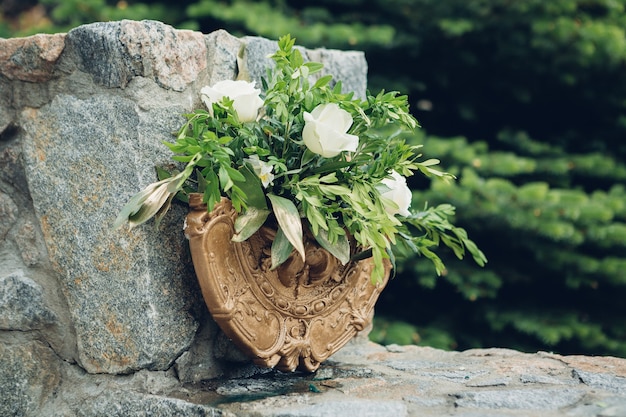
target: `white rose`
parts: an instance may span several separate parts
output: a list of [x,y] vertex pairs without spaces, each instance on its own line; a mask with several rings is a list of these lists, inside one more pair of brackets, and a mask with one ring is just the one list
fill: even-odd
[[392,171],[391,178],[386,178],[381,181],[384,186],[379,188],[382,197],[384,197],[394,202],[397,206],[397,207],[386,205],[385,208],[388,213],[393,215],[398,214],[409,217],[410,213],[407,209],[410,207],[412,196],[411,190],[407,186],[406,178],[395,171]]
[[308,149],[315,153],[327,158],[336,156],[343,151],[356,151],[359,139],[357,136],[346,133],[351,126],[353,122],[351,115],[334,103],[329,103],[317,106],[311,113],[305,112],[304,115],[305,125],[302,134],[304,143]]
[[260,108],[263,104],[263,100],[260,97],[260,90],[255,88],[254,82],[249,82],[241,80],[234,81],[232,80],[226,80],[215,83],[213,86],[206,86],[201,89],[201,98],[208,109],[211,115],[213,115],[213,109],[212,104],[221,102],[225,96],[233,100],[233,107],[237,114],[241,122],[250,122],[256,120]]

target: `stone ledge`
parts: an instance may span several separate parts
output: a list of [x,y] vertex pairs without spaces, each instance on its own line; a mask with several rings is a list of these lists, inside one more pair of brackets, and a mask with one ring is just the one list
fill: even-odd
[[408,346],[381,346],[370,343],[351,346],[337,354],[314,375],[304,376],[269,373],[251,378],[215,382],[214,391],[222,396],[218,407],[239,416],[328,416],[332,415],[389,417],[437,415],[476,416],[626,416],[626,360],[610,357],[563,356],[547,353],[528,354],[506,349],[479,349],[462,352],[448,352],[426,347]]
[[[0,377],[0,390],[14,393],[15,400],[27,401],[25,395],[39,385],[56,394],[38,410],[32,402],[26,402],[27,415],[80,417],[149,415],[153,416],[306,417],[339,416],[345,417],[466,416],[542,416],[605,417],[626,415],[626,359],[607,357],[562,356],[543,352],[528,354],[506,349],[479,349],[460,352],[449,352],[426,347],[392,345],[385,347],[369,342],[351,343],[312,374],[296,373],[292,374],[258,368],[247,376],[212,379],[193,384],[182,384],[175,371],[142,371],[129,375],[92,375],[69,363],[56,363],[62,377],[34,372],[35,362],[32,355],[14,346],[0,347],[0,352],[17,352],[9,367],[16,382],[8,386]],[[39,343],[31,343],[32,353],[54,362],[52,353]]]

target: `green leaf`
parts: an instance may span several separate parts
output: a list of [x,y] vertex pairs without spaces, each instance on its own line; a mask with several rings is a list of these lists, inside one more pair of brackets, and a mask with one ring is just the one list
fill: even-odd
[[305,253],[303,241],[302,223],[297,209],[293,202],[285,198],[271,194],[267,195],[271,202],[273,210],[280,227],[283,231],[286,237],[298,252],[304,261],[305,258]]
[[327,75],[318,79],[315,83],[313,87],[313,89],[321,88],[327,85],[332,79],[333,78],[332,75]]
[[296,68],[302,66],[304,62],[303,58],[299,50],[295,49],[296,50],[293,50],[291,62],[294,68]]
[[392,271],[392,278],[395,277],[396,271],[396,260],[395,255],[391,249],[387,250],[387,254],[388,254],[391,265]]
[[242,174],[243,180],[235,182],[246,196],[246,204],[261,210],[268,209],[266,197],[259,177],[253,172],[248,165],[245,165],[240,168],[239,172]]
[[312,74],[321,70],[325,66],[321,63],[315,62],[308,62],[303,65],[308,68],[310,74]]
[[335,172],[341,169],[349,166],[352,165],[350,162],[342,161],[333,161],[324,164],[319,167],[314,169],[311,171],[313,174],[317,174],[327,172]]
[[309,150],[310,149],[306,148],[302,156],[301,162],[300,165],[301,168],[304,167],[315,158],[317,157],[317,155]]
[[289,257],[293,250],[293,246],[286,236],[281,227],[279,227],[271,247],[271,268],[272,270],[279,266],[286,261]]
[[318,234],[315,237],[317,241],[320,245],[334,256],[344,265],[350,261],[350,244],[348,239],[346,235],[340,235],[335,243],[331,243],[328,236],[328,232],[322,229],[320,229]]
[[232,181],[237,181],[241,182],[246,180],[246,179],[242,173],[241,173],[235,169],[229,166],[224,166],[224,167]]
[[235,225],[234,225],[236,234],[233,236],[232,241],[237,242],[242,242],[246,240],[256,232],[265,222],[270,213],[270,211],[266,209],[259,209],[253,206],[249,206],[245,213],[239,215],[235,221]]
[[208,184],[206,179],[205,178],[198,169],[197,171],[196,169],[196,175],[198,183],[197,184],[197,192],[200,193],[204,193],[207,189]]
[[157,166],[156,168],[158,181],[159,180],[163,180],[171,177],[172,175],[173,174],[166,170],[161,167]]
[[232,187],[233,183],[224,165],[220,165],[219,169],[218,174],[219,179],[222,190],[227,191]]

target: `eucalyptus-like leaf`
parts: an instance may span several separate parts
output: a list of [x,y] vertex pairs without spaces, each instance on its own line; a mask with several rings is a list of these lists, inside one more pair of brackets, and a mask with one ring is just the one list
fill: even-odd
[[256,232],[265,222],[270,213],[270,211],[266,209],[259,209],[253,206],[249,206],[245,213],[239,215],[235,221],[235,230],[236,234],[233,236],[232,241],[237,242],[242,242],[246,240]]
[[293,251],[294,247],[288,239],[282,229],[279,227],[278,229],[271,247],[271,268],[272,270],[279,266],[287,260]]
[[161,211],[164,215],[163,207],[166,206],[165,210],[169,209],[168,201],[172,194],[167,189],[167,184],[162,184],[153,190],[141,204],[138,210],[128,216],[129,229],[131,229],[144,223]]
[[343,265],[347,264],[350,260],[350,243],[346,235],[342,235],[338,236],[337,241],[333,243],[329,239],[327,230],[320,229],[318,233],[315,237],[317,242],[325,249],[338,259],[341,263]]
[[304,261],[305,258],[305,253],[303,241],[303,235],[301,218],[296,207],[292,201],[282,197],[271,194],[268,194],[272,207],[274,213],[281,229],[282,229],[286,237],[291,243],[301,256]]

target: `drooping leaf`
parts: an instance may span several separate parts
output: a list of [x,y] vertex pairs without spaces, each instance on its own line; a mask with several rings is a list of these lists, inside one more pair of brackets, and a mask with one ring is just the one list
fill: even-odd
[[301,256],[304,261],[305,255],[303,240],[302,223],[297,209],[292,201],[282,197],[271,194],[267,194],[271,202],[273,211],[275,215],[280,227],[283,231],[286,237],[291,243]]
[[293,246],[286,236],[281,227],[279,227],[271,247],[271,268],[272,270],[279,266],[287,260],[292,252],[294,248]]
[[246,240],[256,232],[265,222],[270,213],[270,211],[266,209],[259,209],[253,206],[249,206],[245,213],[238,216],[235,222],[235,229],[236,233],[233,237],[232,240],[236,242],[242,242]]
[[172,198],[180,189],[186,177],[186,172],[182,172],[174,176],[151,184],[139,192],[135,194],[121,210],[113,225],[114,230],[118,228],[127,221],[131,229],[145,222],[159,213],[159,221],[169,208]]
[[169,210],[171,206],[171,203],[175,195],[175,193],[170,193],[167,198],[165,202],[157,212],[154,216],[155,222],[155,228],[157,228],[158,229],[162,220],[165,215]]

